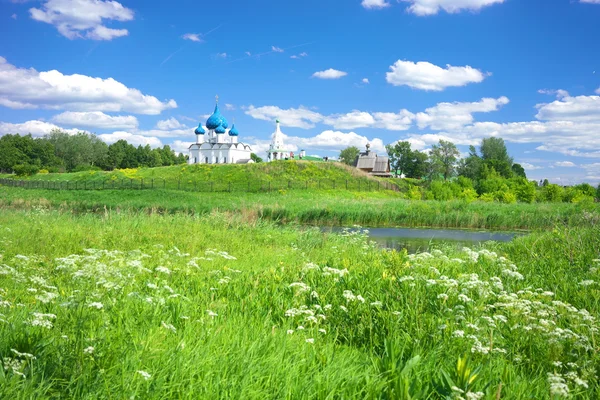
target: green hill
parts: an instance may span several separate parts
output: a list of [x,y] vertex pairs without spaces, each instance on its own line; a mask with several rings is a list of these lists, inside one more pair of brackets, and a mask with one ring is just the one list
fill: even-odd
[[[320,189],[335,189],[366,190],[383,189],[386,185],[380,180],[352,167],[337,162],[281,161],[280,162],[247,164],[243,165],[233,164],[208,165],[204,164],[170,166],[166,167],[129,169],[109,171],[87,171],[71,173],[55,173],[37,174],[24,180],[41,182],[40,187],[45,184],[49,187],[72,188],[76,185],[78,189],[104,188],[117,187],[147,188],[152,186],[156,188],[196,190],[200,191],[247,190],[303,189],[307,188]],[[13,175],[13,179],[22,179]]]

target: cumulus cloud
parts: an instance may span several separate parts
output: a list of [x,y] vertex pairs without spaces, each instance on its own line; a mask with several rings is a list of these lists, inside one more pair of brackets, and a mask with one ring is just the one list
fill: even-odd
[[368,78],[363,78],[362,81],[362,83],[367,84],[369,84],[370,83]]
[[117,131],[109,134],[104,134],[98,135],[99,138],[108,144],[112,144],[120,140],[126,140],[130,144],[136,146],[143,145],[141,146],[149,145],[153,148],[162,147],[162,143],[159,138],[145,136],[134,134],[127,132],[121,131]]
[[375,120],[375,126],[384,129],[396,131],[401,131],[409,129],[413,122],[415,115],[407,110],[403,109],[397,113],[383,112],[377,112],[373,113]]
[[519,163],[524,169],[529,171],[543,169],[543,167],[531,164],[526,162]]
[[363,0],[361,3],[362,6],[367,9],[382,9],[390,6],[390,4],[385,0]]
[[284,49],[281,48],[276,46],[271,46],[271,51],[275,52],[280,53],[284,52]]
[[568,161],[562,161],[558,162],[555,162],[554,165],[560,167],[576,167],[577,165],[572,162]]
[[335,114],[324,118],[324,123],[332,126],[337,129],[356,129],[356,128],[372,126],[375,122],[374,117],[370,113],[356,110],[346,114]]
[[600,122],[600,96],[579,96],[573,97],[568,95],[551,103],[545,104],[538,104],[536,107],[538,111],[536,118],[540,120],[553,121],[570,121],[593,122]]
[[600,95],[600,87],[597,89],[596,89],[595,93]]
[[89,128],[106,129],[134,129],[138,127],[138,121],[136,117],[132,116],[111,116],[99,111],[91,112],[74,112],[68,111],[57,115],[52,118],[52,121],[58,124],[69,126],[81,126]]
[[321,79],[338,79],[343,77],[347,75],[347,72],[342,71],[331,68],[326,70],[322,71],[315,72],[312,76],[313,77]]
[[232,104],[226,103],[225,105],[225,109],[228,110],[234,110],[237,108]]
[[416,15],[421,16],[434,15],[442,10],[448,13],[457,13],[463,11],[477,11],[485,7],[495,4],[503,3],[505,0],[400,0],[412,4],[408,7],[408,11]]
[[580,0],[581,3],[596,4],[600,4],[600,0]]
[[23,135],[30,134],[36,137],[41,137],[49,133],[54,130],[61,130],[70,134],[75,134],[82,131],[78,129],[64,129],[54,124],[37,120],[32,120],[22,123],[18,123],[0,122],[0,136],[7,134],[19,134]]
[[278,118],[281,120],[281,125],[284,126],[306,129],[314,128],[316,123],[321,121],[324,117],[322,115],[307,108],[301,106],[298,108],[282,109],[276,106],[269,106],[255,107],[251,104],[244,113],[256,119],[268,121],[273,121]]
[[185,125],[181,124],[178,120],[172,117],[172,118],[167,119],[158,121],[156,125],[156,128],[160,130],[169,130],[185,128]]
[[284,143],[289,144],[301,149],[316,151],[336,151],[341,150],[349,146],[356,146],[362,148],[369,142],[373,151],[385,151],[385,147],[382,140],[378,138],[369,139],[354,132],[345,133],[340,131],[326,130],[313,137],[306,137],[288,136],[284,134]]
[[200,34],[196,33],[187,33],[182,36],[183,39],[192,41],[197,42],[203,42],[203,39],[201,39]]
[[472,123],[474,119],[472,114],[476,112],[481,112],[485,113],[495,111],[497,111],[500,107],[509,103],[509,99],[503,96],[497,99],[491,98],[484,98],[478,102],[464,103],[466,102],[440,103],[433,107],[426,109],[425,112],[420,112],[416,114],[416,121],[419,128],[430,128],[436,130],[457,129],[461,127]]
[[53,109],[64,109],[78,111],[90,111],[127,112],[152,115],[159,114],[164,110],[177,107],[176,100],[160,101],[156,97],[144,94],[140,90],[127,87],[122,83],[111,78],[102,78],[76,74],[70,75],[65,75],[56,70],[39,72],[32,68],[28,69],[15,67],[4,58],[0,56],[0,105],[15,109],[34,109],[38,108]]
[[469,66],[459,67],[447,65],[445,69],[428,62],[416,62],[398,60],[394,65],[390,66],[391,71],[386,73],[386,78],[387,82],[395,86],[400,86],[405,85],[414,88],[424,90],[441,91],[449,87],[464,86],[470,83],[478,83],[483,81],[487,75],[476,69]]
[[60,34],[70,39],[112,40],[114,38],[125,36],[129,33],[127,29],[117,29],[109,28],[104,25],[105,20],[114,21],[130,21],[134,19],[134,12],[116,1],[90,0],[47,0],[38,8],[31,8],[29,11],[32,19],[50,24],[56,27]]

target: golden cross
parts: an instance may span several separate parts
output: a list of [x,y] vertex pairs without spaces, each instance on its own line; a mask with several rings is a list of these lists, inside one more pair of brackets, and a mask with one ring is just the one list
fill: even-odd
[[217,104],[218,102],[218,95],[216,95],[215,97]]

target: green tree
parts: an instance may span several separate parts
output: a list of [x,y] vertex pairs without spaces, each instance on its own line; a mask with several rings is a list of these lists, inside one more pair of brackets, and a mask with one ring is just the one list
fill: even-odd
[[513,166],[513,160],[509,155],[504,141],[502,138],[492,137],[484,138],[480,146],[481,157],[484,163],[486,163],[489,167],[493,167],[503,178],[511,178],[513,175],[512,164]]
[[411,152],[411,163],[407,167],[405,174],[407,178],[420,179],[428,175],[428,171],[430,170],[430,164],[428,160],[429,158],[427,154],[416,150]]
[[524,169],[520,164],[516,163],[512,165],[512,170],[515,176],[524,178],[528,178],[526,176],[526,174]]
[[393,144],[386,145],[386,149],[390,160],[390,166],[392,171],[398,174],[403,174],[407,175],[407,172],[410,168],[412,163],[413,155],[409,141],[400,141]]
[[256,154],[255,153],[251,153],[251,160],[252,160],[256,163],[264,162],[263,161],[263,159]]
[[61,159],[67,171],[71,171],[76,167],[82,165],[93,166],[97,164],[101,164],[106,156],[108,151],[108,146],[102,141],[94,135],[81,132],[74,135],[70,135],[65,132],[58,130],[53,130],[50,134],[46,136],[47,140],[54,146],[56,156]]
[[480,170],[482,165],[482,160],[480,156],[479,156],[475,147],[471,145],[469,148],[469,155],[465,158],[461,159],[458,164],[457,171],[458,175],[463,176],[470,179],[474,181],[478,179],[480,174]]
[[360,152],[359,148],[355,146],[350,146],[340,152],[339,159],[342,163],[353,166]]
[[600,184],[598,184],[596,191],[596,198],[599,202],[600,200]]
[[445,181],[454,174],[457,161],[460,154],[457,148],[452,142],[440,140],[438,144],[432,146],[431,155],[431,162],[436,173],[443,175]]

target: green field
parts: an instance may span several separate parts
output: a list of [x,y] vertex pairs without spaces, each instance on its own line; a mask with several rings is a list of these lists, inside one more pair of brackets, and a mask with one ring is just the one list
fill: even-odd
[[143,190],[65,191],[13,188],[0,186],[0,206],[11,208],[47,207],[80,213],[89,212],[104,212],[108,210],[121,210],[166,213],[208,214],[217,211],[241,214],[248,220],[269,220],[285,223],[293,222],[302,224],[350,226],[354,224],[365,226],[448,227],[455,228],[482,228],[499,230],[552,228],[556,224],[572,226],[588,226],[600,222],[600,203],[541,203],[533,204],[519,203],[511,204],[458,201],[413,201],[400,198],[397,193],[389,191],[365,192],[312,190],[304,191],[280,191],[269,193],[200,193],[164,190]]
[[249,223],[240,215],[216,213],[200,216],[115,213],[77,215],[38,208],[28,211],[3,210],[0,217],[0,353],[5,368],[0,369],[0,397],[9,399],[32,398],[201,398],[288,399],[311,398],[464,398],[541,399],[568,393],[574,398],[598,398],[598,336],[600,230],[598,226],[585,228],[560,228],[515,239],[512,243],[458,251],[445,247],[415,256],[376,249],[362,235],[323,235],[317,230],[297,230],[259,221]]

